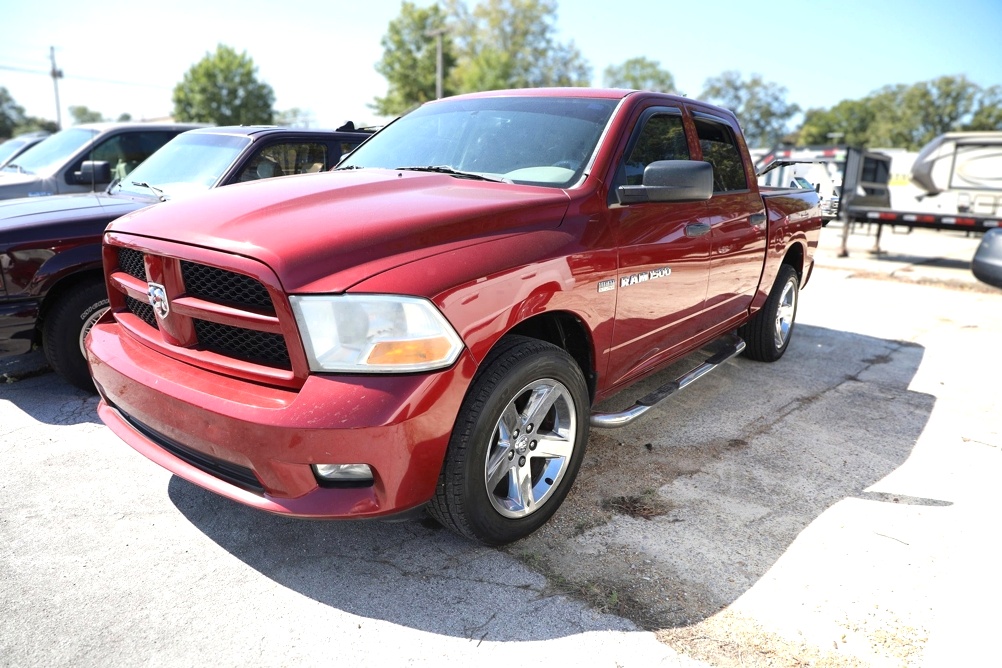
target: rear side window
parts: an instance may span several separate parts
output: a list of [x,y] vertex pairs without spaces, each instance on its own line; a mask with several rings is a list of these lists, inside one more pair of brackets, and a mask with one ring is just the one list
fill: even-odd
[[688,160],[690,156],[682,118],[679,114],[665,113],[655,113],[646,120],[624,163],[625,173],[621,173],[621,178],[617,179],[617,185],[641,185],[645,168],[652,162],[666,160]]
[[294,174],[317,172],[329,165],[327,155],[327,146],[323,143],[298,142],[294,143],[273,144],[264,148],[251,159],[238,178],[241,182]]
[[704,161],[710,162],[713,166],[714,178],[714,192],[746,190],[748,186],[739,150],[731,127],[727,124],[696,116],[695,125]]

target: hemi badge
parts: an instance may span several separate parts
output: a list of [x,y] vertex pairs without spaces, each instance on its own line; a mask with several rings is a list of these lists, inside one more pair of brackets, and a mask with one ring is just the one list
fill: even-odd
[[598,292],[601,293],[610,291],[615,290],[615,279],[611,279],[607,280],[601,281],[598,284]]

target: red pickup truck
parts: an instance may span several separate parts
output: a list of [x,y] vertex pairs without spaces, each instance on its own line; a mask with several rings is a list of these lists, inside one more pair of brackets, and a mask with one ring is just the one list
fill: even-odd
[[[650,92],[580,89],[547,89],[481,93],[428,103],[384,128],[332,171],[235,186],[128,215],[110,225],[102,249],[111,308],[87,336],[88,357],[104,422],[132,447],[182,478],[236,501],[267,511],[306,518],[375,518],[423,508],[448,528],[489,545],[515,541],[540,527],[563,501],[582,461],[590,427],[621,427],[738,352],[766,362],[780,358],[790,342],[800,288],[809,280],[821,224],[816,192],[759,188],[734,114],[694,100]],[[592,406],[672,362],[712,345],[705,363],[618,413],[594,413]]]

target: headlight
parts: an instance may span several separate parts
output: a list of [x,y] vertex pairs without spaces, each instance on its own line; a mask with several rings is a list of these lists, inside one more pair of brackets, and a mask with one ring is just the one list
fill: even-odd
[[327,295],[323,296],[291,296],[290,301],[298,323],[311,370],[321,372],[377,372],[390,373],[426,371],[447,367],[455,361],[463,347],[460,338],[435,306],[422,298],[385,295]]

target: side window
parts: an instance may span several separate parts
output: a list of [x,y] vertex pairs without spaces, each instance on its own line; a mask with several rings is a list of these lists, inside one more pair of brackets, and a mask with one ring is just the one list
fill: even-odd
[[704,161],[710,162],[713,166],[714,178],[714,192],[745,190],[748,186],[740,154],[731,128],[726,124],[696,117],[695,125]]
[[[122,179],[148,157],[178,133],[161,132],[126,132],[117,134],[96,145],[91,151],[87,159],[98,161],[105,161],[110,164],[112,172],[112,178]],[[74,169],[79,170],[79,164]]]
[[321,143],[314,143],[296,142],[298,143],[274,144],[265,147],[252,157],[239,176],[238,181],[242,182],[287,175],[321,171],[327,163],[327,147]]
[[689,160],[690,154],[685,135],[683,120],[680,115],[665,113],[656,113],[647,119],[636,141],[624,162],[625,172],[625,180],[617,179],[618,185],[642,185],[644,169],[652,162],[663,160]]

